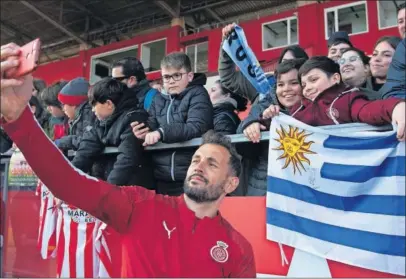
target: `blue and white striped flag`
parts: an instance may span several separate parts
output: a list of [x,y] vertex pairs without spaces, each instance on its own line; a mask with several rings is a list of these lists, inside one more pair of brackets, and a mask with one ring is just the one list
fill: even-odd
[[396,138],[396,132],[369,132],[349,133],[309,126],[286,115],[281,115],[273,119],[270,131],[270,140],[268,174],[267,213],[267,239],[297,248],[320,257],[360,267],[394,274],[405,275],[405,229],[405,213],[406,209],[405,196],[405,143],[400,143]]

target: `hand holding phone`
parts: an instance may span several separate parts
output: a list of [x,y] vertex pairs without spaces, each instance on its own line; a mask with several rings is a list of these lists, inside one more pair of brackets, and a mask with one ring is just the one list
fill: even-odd
[[19,60],[19,66],[11,71],[6,71],[4,75],[8,78],[18,78],[26,75],[34,71],[38,65],[39,56],[40,52],[40,47],[41,43],[39,38],[38,38],[23,46],[20,48],[20,52],[18,60]]

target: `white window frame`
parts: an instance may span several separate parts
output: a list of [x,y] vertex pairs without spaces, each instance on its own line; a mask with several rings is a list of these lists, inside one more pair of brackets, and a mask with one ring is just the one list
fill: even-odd
[[[391,28],[397,27],[397,24],[390,26],[385,27],[381,27],[381,20],[380,22],[381,15],[381,11],[379,3],[381,1],[378,1],[380,0],[376,1],[377,5],[378,15],[378,28],[379,30],[383,30]],[[397,19],[396,17],[396,21],[397,23]]]
[[329,37],[328,34],[328,21],[327,14],[330,12],[334,11],[335,18],[334,16],[335,21],[334,23],[335,31],[333,32],[337,32],[339,27],[338,22],[338,10],[341,9],[356,6],[362,4],[366,5],[365,6],[366,20],[366,31],[354,33],[349,34],[349,36],[367,33],[369,32],[369,26],[368,9],[368,5],[367,1],[356,1],[358,2],[354,2],[333,7],[324,9],[324,21],[325,27],[324,25],[325,33],[325,38],[327,41]]
[[[195,51],[194,54],[195,54],[194,61],[194,67],[193,72],[196,72],[197,62],[197,46],[202,44],[206,44],[206,42],[208,46],[208,41],[206,41],[198,43],[185,46],[185,54],[187,54],[187,48],[190,47],[194,46]],[[208,48],[207,51],[208,53]]]
[[[155,42],[162,41],[166,41],[165,46],[165,55],[167,55],[167,38],[165,37],[166,38],[162,38],[150,41],[145,42],[140,45],[140,52],[139,59],[142,64],[142,49],[143,45],[148,44]],[[160,69],[155,71],[146,72],[146,74],[152,73],[156,73],[161,71]],[[145,66],[144,67],[145,69]]]
[[[291,41],[291,31],[290,33],[291,25],[291,21],[294,19],[296,19],[297,23],[297,42],[295,43],[294,44],[299,44],[299,20],[297,16],[292,16],[288,17],[272,21],[268,22],[262,23],[261,28],[261,45],[262,51],[267,51],[282,48],[289,47],[287,46],[293,45],[293,43]],[[283,22],[281,21],[287,21],[287,28],[288,34],[287,38],[288,44],[286,45],[269,48],[264,48],[264,26],[270,24],[279,22]]]
[[[93,74],[92,72],[95,71],[95,68],[96,64],[94,62],[100,58],[118,53],[127,51],[132,50],[138,49],[138,45],[134,45],[132,46],[126,47],[109,51],[93,55],[90,58],[90,67],[89,80],[92,78]],[[109,73],[111,74],[111,69],[109,69]],[[101,60],[100,62],[102,62]]]

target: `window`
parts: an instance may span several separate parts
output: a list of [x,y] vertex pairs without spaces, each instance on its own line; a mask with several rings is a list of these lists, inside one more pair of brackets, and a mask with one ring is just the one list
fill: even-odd
[[116,50],[100,54],[95,55],[91,57],[91,62],[90,83],[92,85],[103,78],[109,76],[111,73],[111,65],[116,61],[125,57],[138,57],[138,46],[132,46],[125,48]]
[[141,49],[141,61],[144,67],[145,71],[146,72],[160,71],[160,66],[161,60],[165,57],[166,53],[166,39],[161,39],[159,40],[142,44]]
[[192,70],[193,72],[206,73],[208,70],[208,42],[206,41],[207,42],[197,43],[199,44],[190,45],[186,47],[186,53],[189,57],[191,61],[192,66]]
[[285,19],[276,21],[262,24],[262,42],[263,42],[262,46],[263,50],[267,50],[275,48],[283,47],[295,44],[298,44],[298,21],[296,17],[293,17]]
[[368,32],[367,11],[367,7],[365,2],[358,2],[331,8],[325,10],[326,39],[330,37],[332,33],[339,31],[345,31],[349,34],[355,34]]
[[400,4],[404,3],[404,0],[399,1],[377,1],[378,8],[379,28],[382,29],[396,26],[397,24],[397,8]]

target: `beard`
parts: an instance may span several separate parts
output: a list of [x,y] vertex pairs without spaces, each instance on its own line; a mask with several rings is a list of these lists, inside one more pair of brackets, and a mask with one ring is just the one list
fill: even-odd
[[[224,192],[224,187],[226,180],[216,184],[209,185],[208,181],[202,176],[194,174],[186,178],[184,184],[184,194],[189,198],[197,203],[213,202],[219,199]],[[195,175],[204,180],[205,186],[193,186],[191,180]]]

